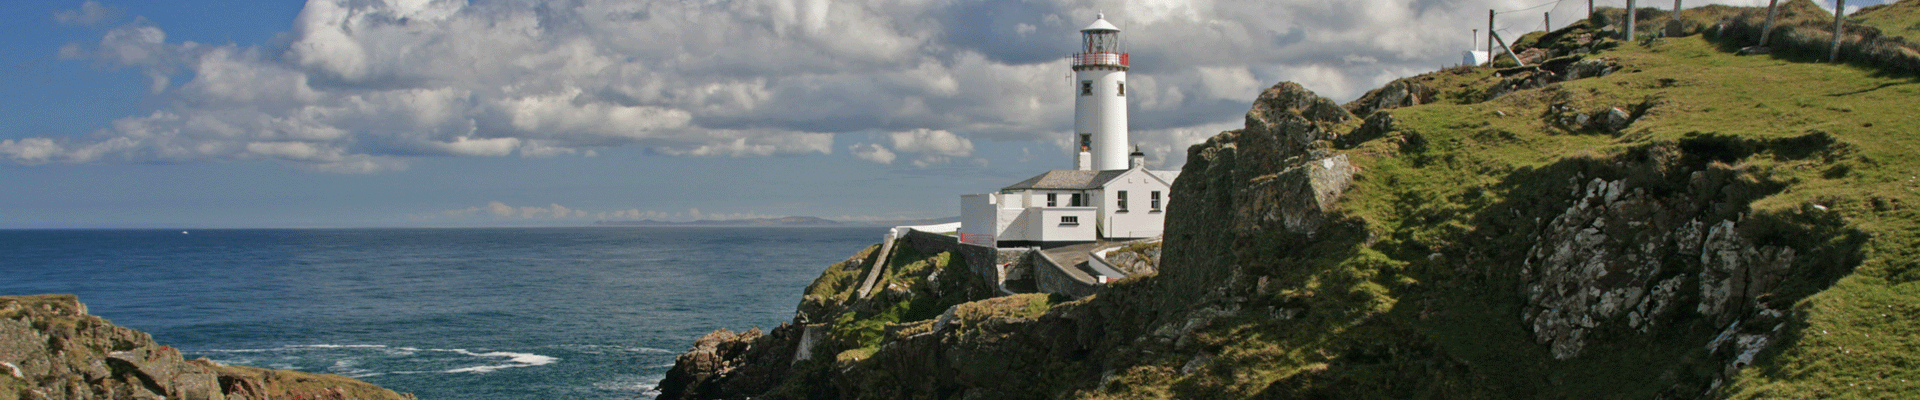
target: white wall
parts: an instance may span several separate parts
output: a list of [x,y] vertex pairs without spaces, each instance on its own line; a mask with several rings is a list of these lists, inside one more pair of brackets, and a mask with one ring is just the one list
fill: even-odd
[[[1126,97],[1120,95],[1118,84],[1126,81],[1126,72],[1112,69],[1088,69],[1076,71],[1073,92],[1075,96],[1075,132],[1074,141],[1077,146],[1079,133],[1092,133],[1093,170],[1116,170],[1128,168],[1127,157],[1129,150],[1126,101]],[[1091,81],[1092,95],[1081,95],[1081,86],[1082,81]]]
[[[1136,169],[1109,182],[1102,192],[1099,206],[1104,217],[1102,224],[1102,235],[1108,238],[1141,238],[1161,235],[1164,229],[1166,204],[1170,199],[1170,188],[1144,170]],[[1124,212],[1120,211],[1118,201],[1118,191],[1128,191],[1128,209]],[[1159,191],[1161,196],[1160,208],[1156,211],[1151,206],[1151,194],[1155,191]]]
[[986,235],[998,237],[1002,226],[998,224],[997,194],[987,193],[985,194],[971,194],[961,196],[961,226],[959,231],[964,239],[969,235]]
[[[1035,207],[1022,214],[1027,217],[1030,231],[1039,233],[1039,237],[1030,240],[1042,240],[1051,242],[1068,241],[1092,242],[1097,239],[1096,229],[1097,207],[1057,207],[1053,208]],[[1067,216],[1078,218],[1078,225],[1067,225],[1061,223],[1062,218]]]

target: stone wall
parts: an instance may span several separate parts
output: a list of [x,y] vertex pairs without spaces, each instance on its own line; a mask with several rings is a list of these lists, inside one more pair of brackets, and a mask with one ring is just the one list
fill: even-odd
[[1000,259],[999,249],[959,242],[957,237],[915,230],[909,230],[903,239],[909,245],[922,254],[932,254],[942,252],[949,252],[961,255],[970,271],[983,278],[990,287],[1000,287],[1005,278],[998,267]]
[[1094,281],[1093,277],[1073,267],[1061,265],[1042,251],[1031,251],[1026,262],[1031,263],[1035,282],[1039,292],[1065,295],[1074,299],[1079,299],[1094,294],[1100,286]]

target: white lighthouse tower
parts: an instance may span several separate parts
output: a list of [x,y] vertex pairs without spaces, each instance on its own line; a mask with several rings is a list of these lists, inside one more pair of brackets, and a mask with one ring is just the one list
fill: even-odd
[[[1167,206],[1172,200],[1171,186],[1181,173],[1177,170],[1148,170],[1145,164],[1145,155],[1136,148],[1129,153],[1125,80],[1130,61],[1120,42],[1119,29],[1101,16],[1081,31],[1083,39],[1080,51],[1071,56],[1071,66],[1074,71],[1076,160],[1074,169],[1051,170],[992,192],[961,196],[961,224],[956,233],[962,243],[993,247],[1051,247],[1069,244],[1154,237],[1163,234]],[[1089,275],[1117,278],[1125,273],[1086,263]],[[1068,287],[1042,283],[1039,287]]]
[[1128,122],[1125,98],[1126,73],[1129,68],[1129,55],[1122,51],[1118,28],[1105,20],[1103,13],[1091,24],[1081,30],[1083,36],[1081,52],[1073,55],[1071,64],[1076,79],[1075,130],[1079,153],[1075,163],[1077,170],[1128,170]]

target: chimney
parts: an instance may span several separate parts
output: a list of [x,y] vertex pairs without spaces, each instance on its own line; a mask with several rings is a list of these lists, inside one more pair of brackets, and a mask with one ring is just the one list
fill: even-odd
[[1080,150],[1077,154],[1076,163],[1076,170],[1092,170],[1092,157],[1088,147],[1086,146],[1081,146]]
[[1129,169],[1143,168],[1145,163],[1145,157],[1144,153],[1140,151],[1138,146],[1136,144],[1134,151],[1129,156]]

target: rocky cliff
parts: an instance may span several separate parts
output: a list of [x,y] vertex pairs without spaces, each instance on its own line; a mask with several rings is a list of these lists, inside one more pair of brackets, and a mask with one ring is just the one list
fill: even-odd
[[204,359],[185,360],[176,349],[155,343],[147,333],[114,325],[99,317],[87,314],[86,307],[70,294],[17,297],[0,297],[0,369],[0,400],[27,399],[175,399],[198,400],[289,399],[300,400],[405,399],[414,398],[342,376],[223,365]]
[[[1911,206],[1920,198],[1916,105],[1920,84],[1870,62],[1850,67],[1808,63],[1793,56],[1737,56],[1737,38],[1714,36],[1709,24],[1692,24],[1688,35],[1623,44],[1609,24],[1586,21],[1522,40],[1537,64],[1511,68],[1455,68],[1399,80],[1343,106],[1289,82],[1261,92],[1240,128],[1191,147],[1181,178],[1174,184],[1157,272],[1112,283],[1090,297],[1068,303],[1041,295],[922,302],[946,308],[909,317],[841,310],[850,302],[824,300],[811,287],[795,323],[768,335],[717,333],[702,340],[663,385],[667,398],[1608,398],[1631,399],[1824,397],[1920,398],[1920,327],[1920,217]],[[1746,19],[1765,10],[1713,7],[1689,11],[1678,20]],[[818,337],[859,324],[880,325],[863,347]],[[857,258],[830,268],[816,284],[849,281],[861,263]],[[734,373],[726,378],[755,385],[702,385],[742,365],[767,365],[775,374]],[[907,290],[889,301],[912,301],[934,292]]]

